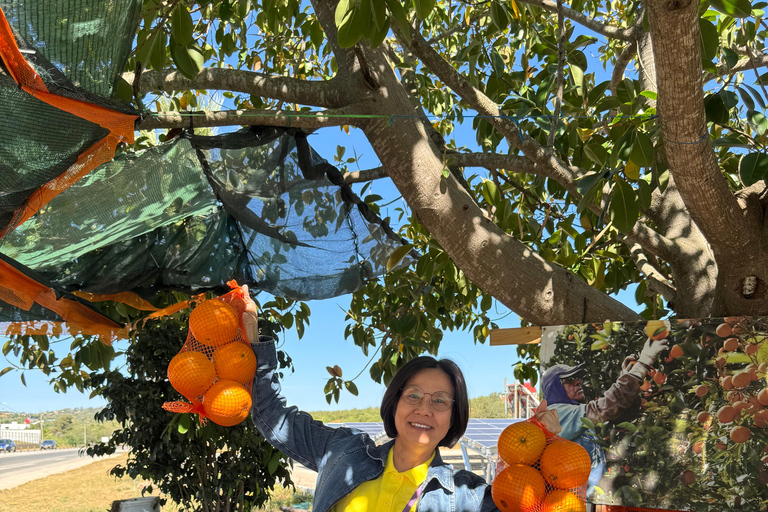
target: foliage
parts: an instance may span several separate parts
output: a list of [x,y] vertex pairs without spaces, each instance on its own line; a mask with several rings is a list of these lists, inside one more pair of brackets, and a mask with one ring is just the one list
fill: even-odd
[[102,437],[108,437],[119,425],[115,422],[98,422],[93,418],[99,409],[95,408],[68,408],[52,411],[31,411],[18,413],[6,412],[0,413],[0,423],[9,423],[13,422],[24,423],[28,417],[31,423],[31,428],[40,428],[42,420],[44,431],[41,438],[56,440],[59,447],[74,446],[82,446],[85,434],[86,443],[95,443]]
[[[631,506],[678,509],[695,506],[696,510],[709,511],[748,509],[765,510],[765,482],[768,476],[761,462],[768,439],[763,407],[756,396],[766,385],[768,349],[764,342],[768,325],[762,320],[733,317],[722,323],[719,319],[672,321],[668,336],[670,346],[679,346],[657,362],[643,385],[637,404],[618,420],[594,425],[584,420],[606,452],[608,471],[599,485],[607,495],[598,498]],[[647,338],[643,323],[607,323],[568,326],[556,336],[554,357],[548,364],[585,362],[588,373],[585,393],[589,401],[598,398],[616,381],[625,357],[637,354]],[[720,421],[718,411],[729,404],[739,409],[734,420]],[[743,372],[754,372],[739,388],[723,382]],[[744,442],[731,438],[731,433],[737,426],[745,426],[751,436]],[[738,348],[725,351],[723,343],[730,338],[738,339]],[[710,419],[699,416],[702,412],[709,413]]]
[[268,499],[268,491],[278,482],[289,483],[286,457],[268,444],[248,420],[234,427],[221,427],[210,422],[203,426],[199,425],[191,415],[170,413],[161,409],[164,402],[178,399],[178,395],[166,379],[167,365],[183,344],[185,336],[186,315],[150,321],[139,328],[126,352],[128,375],[115,371],[91,374],[91,382],[108,401],[108,405],[96,415],[98,420],[118,421],[122,428],[115,431],[109,441],[87,448],[88,455],[113,453],[118,445],[127,445],[132,450],[125,466],[116,466],[110,473],[117,477],[141,477],[154,483],[148,487],[150,493],[155,485],[183,510],[221,511],[262,505]]

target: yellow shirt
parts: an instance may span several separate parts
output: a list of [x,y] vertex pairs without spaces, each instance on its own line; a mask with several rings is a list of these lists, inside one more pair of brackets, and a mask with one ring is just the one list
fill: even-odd
[[[393,461],[393,450],[390,449],[383,474],[379,478],[365,482],[360,485],[334,505],[329,512],[402,512],[412,497],[418,487],[426,478],[428,467],[434,458],[434,454],[427,462],[401,473],[395,469]],[[410,512],[415,512],[418,501],[410,508]]]

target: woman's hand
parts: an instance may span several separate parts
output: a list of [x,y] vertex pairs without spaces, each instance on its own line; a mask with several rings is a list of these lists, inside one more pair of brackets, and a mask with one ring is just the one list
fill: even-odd
[[558,414],[556,410],[547,410],[547,400],[542,400],[537,408],[536,407],[534,418],[552,433],[557,435],[561,430]]
[[242,322],[248,341],[252,343],[259,341],[258,326],[258,309],[255,303],[250,297],[248,287],[247,285],[242,285],[241,288],[244,293],[244,300],[245,310],[242,315]]

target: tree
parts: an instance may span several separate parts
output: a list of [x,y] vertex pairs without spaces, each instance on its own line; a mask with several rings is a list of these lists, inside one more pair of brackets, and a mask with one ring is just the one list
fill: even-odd
[[286,456],[271,446],[248,420],[234,427],[221,427],[209,421],[203,427],[192,414],[174,414],[161,409],[164,402],[177,400],[179,396],[166,379],[168,363],[183,344],[186,336],[186,315],[150,321],[138,329],[135,338],[126,352],[127,372],[117,370],[93,372],[89,381],[109,403],[95,416],[98,421],[118,421],[121,427],[112,432],[110,441],[87,447],[88,456],[114,453],[117,447],[127,445],[130,449],[130,456],[125,466],[117,465],[109,473],[119,478],[127,474],[132,478],[139,476],[150,481],[149,492],[155,486],[184,510],[207,512],[242,511],[263,505],[269,497],[268,491],[278,482],[285,484],[290,482]]
[[[199,90],[223,90],[235,109],[197,112],[194,127],[257,124],[299,127],[307,131],[353,126],[362,130],[382,166],[344,175],[349,184],[389,177],[410,208],[400,212],[401,232],[422,255],[416,264],[369,285],[353,297],[346,334],[364,349],[380,347],[379,362],[370,372],[375,379],[387,378],[399,361],[439,345],[441,328],[474,328],[475,339],[483,342],[492,324],[487,315],[493,297],[530,324],[546,325],[634,319],[639,316],[611,295],[634,283],[646,318],[672,314],[687,317],[764,313],[768,310],[763,210],[768,159],[765,152],[765,67],[763,5],[740,0],[617,2],[606,4],[589,0],[568,7],[552,0],[455,1],[451,0],[339,0],[235,2],[146,2],[135,54],[126,69],[146,69],[143,73],[126,72],[123,77],[137,91],[173,97],[168,109],[143,119],[141,129],[189,129],[192,120],[178,111],[195,103]],[[450,139],[457,124],[471,121],[480,151],[468,151],[468,141]],[[610,80],[599,80],[599,64],[610,71]],[[378,198],[366,198],[375,208]]]
[[[353,295],[345,335],[378,360],[369,371],[375,380],[387,380],[399,363],[426,350],[436,352],[444,329],[472,329],[476,341],[484,341],[494,324],[487,314],[495,299],[531,324],[547,325],[636,319],[639,315],[612,295],[633,284],[645,317],[679,316],[758,315],[768,311],[764,231],[766,103],[763,4],[740,0],[617,2],[578,1],[569,7],[553,0],[505,0],[486,2],[444,0],[182,1],[147,0],[122,89],[126,98],[158,109],[144,116],[140,129],[169,129],[257,124],[294,127],[309,131],[356,127],[365,135],[381,164],[378,168],[344,174],[348,184],[390,178],[409,207],[399,212],[400,232],[422,256],[408,268],[398,268]],[[185,114],[210,90],[223,91],[232,109]],[[479,151],[467,150],[470,141],[454,138],[456,125],[471,123]],[[326,389],[330,400],[347,383],[333,370]],[[371,194],[364,199],[375,210],[383,202]],[[344,165],[342,147],[336,160]]]

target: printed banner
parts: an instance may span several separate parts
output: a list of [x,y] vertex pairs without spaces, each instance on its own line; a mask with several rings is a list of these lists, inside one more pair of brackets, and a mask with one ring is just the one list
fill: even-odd
[[704,512],[734,509],[756,511],[768,510],[768,387],[765,380],[768,363],[768,317],[730,317],[704,319],[571,325],[543,328],[541,351],[541,390],[550,407],[558,411],[563,430],[560,435],[584,445],[593,460],[587,495],[590,502],[603,505]]

